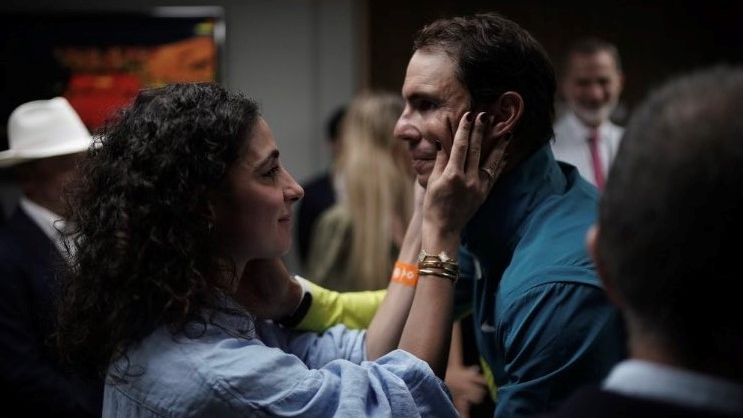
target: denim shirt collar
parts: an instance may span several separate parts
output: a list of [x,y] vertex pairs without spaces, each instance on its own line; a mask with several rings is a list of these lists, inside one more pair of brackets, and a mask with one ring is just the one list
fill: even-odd
[[214,326],[222,330],[229,335],[238,338],[251,339],[256,337],[255,322],[256,318],[241,305],[235,301],[232,297],[222,294],[218,299],[215,307],[211,309],[205,309],[202,313],[203,323],[197,322],[192,322],[187,324],[184,331],[186,335],[193,333],[197,335],[204,330],[205,326]]

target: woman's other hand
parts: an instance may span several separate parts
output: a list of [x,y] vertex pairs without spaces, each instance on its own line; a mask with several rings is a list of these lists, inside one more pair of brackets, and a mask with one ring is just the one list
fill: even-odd
[[262,319],[280,320],[293,314],[302,299],[302,287],[296,279],[290,275],[283,262],[279,259],[256,259],[249,261],[246,265],[235,296],[236,300],[251,313]]

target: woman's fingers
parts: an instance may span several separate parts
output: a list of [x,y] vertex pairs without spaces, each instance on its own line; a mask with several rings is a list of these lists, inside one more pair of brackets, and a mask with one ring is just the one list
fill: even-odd
[[457,130],[453,139],[451,153],[447,167],[456,172],[464,172],[468,154],[468,150],[470,146],[470,138],[474,122],[474,112],[466,112],[461,119]]
[[[504,166],[499,164],[504,151],[497,146],[490,152],[488,160],[484,165],[480,165],[483,142],[492,119],[486,112],[481,112],[476,115],[472,112],[466,112],[461,118],[453,139],[451,150],[448,157],[443,149],[439,151],[431,177],[433,180],[440,178],[443,173],[448,172],[454,177],[471,180],[464,180],[469,183],[473,179],[478,179],[487,186],[491,186]],[[481,180],[485,176],[485,181]]]
[[508,134],[504,137],[497,140],[495,145],[491,150],[485,160],[479,168],[480,172],[489,177],[490,186],[492,186],[501,174],[507,163],[507,152],[512,134]]
[[431,185],[432,181],[439,178],[449,164],[450,158],[446,153],[443,147],[439,147],[439,149],[436,155],[436,158],[433,170],[429,177],[428,184]]
[[489,124],[489,117],[486,113],[482,112],[478,114],[471,132],[469,140],[469,145],[465,173],[470,178],[475,178],[478,174],[482,145],[486,130]]
[[470,144],[470,137],[474,121],[474,114],[471,112],[465,112],[461,118],[457,129],[454,136],[450,153],[448,156],[443,148],[439,148],[435,164],[431,175],[429,181],[437,179],[446,171],[455,173],[459,172],[463,173],[468,156],[468,151]]

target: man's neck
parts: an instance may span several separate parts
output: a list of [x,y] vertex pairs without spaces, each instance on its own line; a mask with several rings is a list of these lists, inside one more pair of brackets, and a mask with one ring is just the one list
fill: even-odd
[[54,219],[62,219],[62,216],[56,211],[48,205],[33,198],[26,195],[23,195],[20,202],[22,207],[27,210],[29,209],[35,213],[39,213],[47,218]]
[[23,197],[28,201],[50,212],[59,218],[62,218],[62,214],[64,211],[64,202],[60,199],[49,199],[44,197],[46,197],[44,193],[34,193],[33,191],[25,190],[23,192]]
[[600,127],[605,121],[604,119],[590,121],[583,118],[578,114],[574,112],[575,115],[578,121],[584,126],[589,129],[596,129]]
[[60,216],[47,208],[30,199],[26,195],[20,199],[19,205],[25,213],[44,233],[59,249],[61,253],[65,253],[64,245],[61,240],[61,236],[59,232],[64,228],[64,219]]
[[630,357],[634,359],[657,363],[675,367],[682,367],[674,357],[673,355],[663,348],[663,343],[650,336],[636,337],[631,335],[630,338],[629,345]]
[[734,380],[740,380],[740,376],[743,376],[743,361],[733,361],[723,358],[694,359],[693,364],[686,360],[681,353],[676,353],[674,348],[676,346],[668,343],[659,338],[646,334],[642,336],[634,336],[630,331],[629,345],[630,357],[633,359],[641,360],[672,367],[690,370],[699,373],[714,375]]

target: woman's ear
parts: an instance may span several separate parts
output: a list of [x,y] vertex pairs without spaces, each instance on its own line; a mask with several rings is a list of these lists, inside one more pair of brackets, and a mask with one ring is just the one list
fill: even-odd
[[586,237],[586,243],[589,254],[593,260],[598,274],[609,299],[613,304],[620,308],[623,306],[623,301],[615,283],[607,273],[604,262],[601,256],[598,245],[598,241],[600,233],[600,227],[594,223],[588,231]]
[[524,103],[523,99],[519,93],[512,91],[507,91],[500,96],[495,102],[488,107],[488,112],[494,116],[494,120],[491,129],[492,136],[497,138],[514,131],[523,114],[524,108]]

